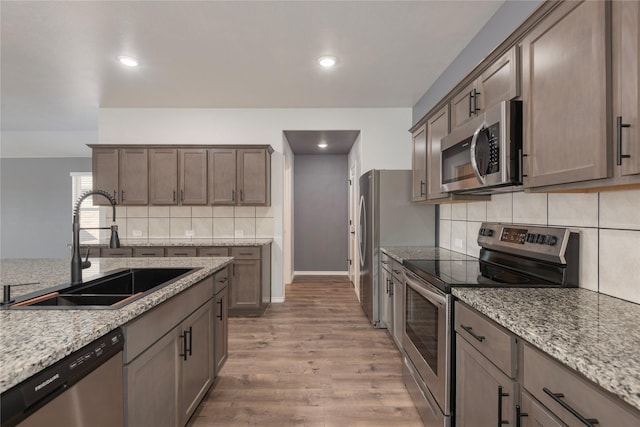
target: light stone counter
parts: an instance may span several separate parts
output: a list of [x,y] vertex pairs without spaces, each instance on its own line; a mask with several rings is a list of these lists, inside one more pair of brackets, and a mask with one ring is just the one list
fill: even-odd
[[636,408],[640,409],[640,305],[628,302],[584,289],[494,288],[489,289],[467,288],[453,288],[453,295],[538,348]]
[[399,262],[406,260],[416,259],[429,260],[475,260],[477,258],[443,248],[437,247],[411,246],[389,246],[387,247],[382,247],[381,251],[385,253]]
[[[118,309],[12,309],[4,308],[0,310],[0,393],[6,390],[103,335],[135,318],[231,263],[233,259],[229,257],[209,258],[92,258],[92,268],[83,270],[84,281],[113,270],[124,268],[162,268],[183,267],[200,269],[154,292]],[[39,281],[39,284],[15,288],[15,296],[69,283],[70,259],[16,259],[0,261],[2,284],[14,284]]]
[[[262,246],[267,245],[273,242],[273,238],[230,238],[226,239],[220,238],[216,239],[196,238],[182,238],[178,239],[166,238],[155,238],[139,239],[130,238],[126,239],[120,239],[121,246],[125,247],[129,246],[146,247],[159,246],[163,247],[176,246],[187,246],[218,247],[227,246],[231,247],[250,246]],[[106,247],[109,240],[95,244],[82,244],[82,246],[102,246]]]

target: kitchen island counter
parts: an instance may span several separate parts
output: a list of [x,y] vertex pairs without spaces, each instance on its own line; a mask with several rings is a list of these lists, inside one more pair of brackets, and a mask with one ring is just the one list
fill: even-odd
[[[3,308],[0,313],[0,392],[3,392],[101,336],[137,317],[230,264],[234,258],[226,257],[211,258],[200,257],[196,258],[96,258],[91,260],[92,266],[82,272],[86,281],[110,271],[125,268],[200,268],[192,273],[119,309],[15,309]],[[2,285],[38,282],[38,284],[12,288],[12,295],[26,294],[69,283],[70,263],[69,259],[14,259],[0,261]]]

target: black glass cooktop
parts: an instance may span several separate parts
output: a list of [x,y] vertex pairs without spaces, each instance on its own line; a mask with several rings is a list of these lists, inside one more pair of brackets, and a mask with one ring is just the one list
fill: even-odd
[[545,287],[558,285],[512,270],[478,260],[404,260],[403,265],[409,270],[424,280],[433,284],[444,291],[450,292],[451,287]]

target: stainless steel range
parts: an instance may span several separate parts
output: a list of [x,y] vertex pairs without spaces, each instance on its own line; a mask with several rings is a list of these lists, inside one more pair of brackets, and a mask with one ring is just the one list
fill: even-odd
[[405,326],[403,336],[405,382],[426,426],[451,426],[453,422],[455,396],[453,376],[454,354],[452,350],[453,310],[451,287],[577,287],[579,279],[579,234],[566,228],[560,228],[492,223],[482,223],[477,240],[481,248],[479,259],[462,255],[455,259],[405,260],[403,264],[405,268]]

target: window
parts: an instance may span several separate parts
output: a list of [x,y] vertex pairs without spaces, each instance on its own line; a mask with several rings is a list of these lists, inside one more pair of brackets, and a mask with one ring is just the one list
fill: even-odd
[[[96,229],[102,226],[100,207],[93,205],[93,197],[87,197],[82,203],[79,210],[81,231],[80,232],[80,244],[95,243],[99,243],[100,237],[100,230]],[[93,189],[92,174],[89,172],[71,172],[72,184],[72,203],[71,207],[73,216],[73,210],[78,199],[84,193]]]

